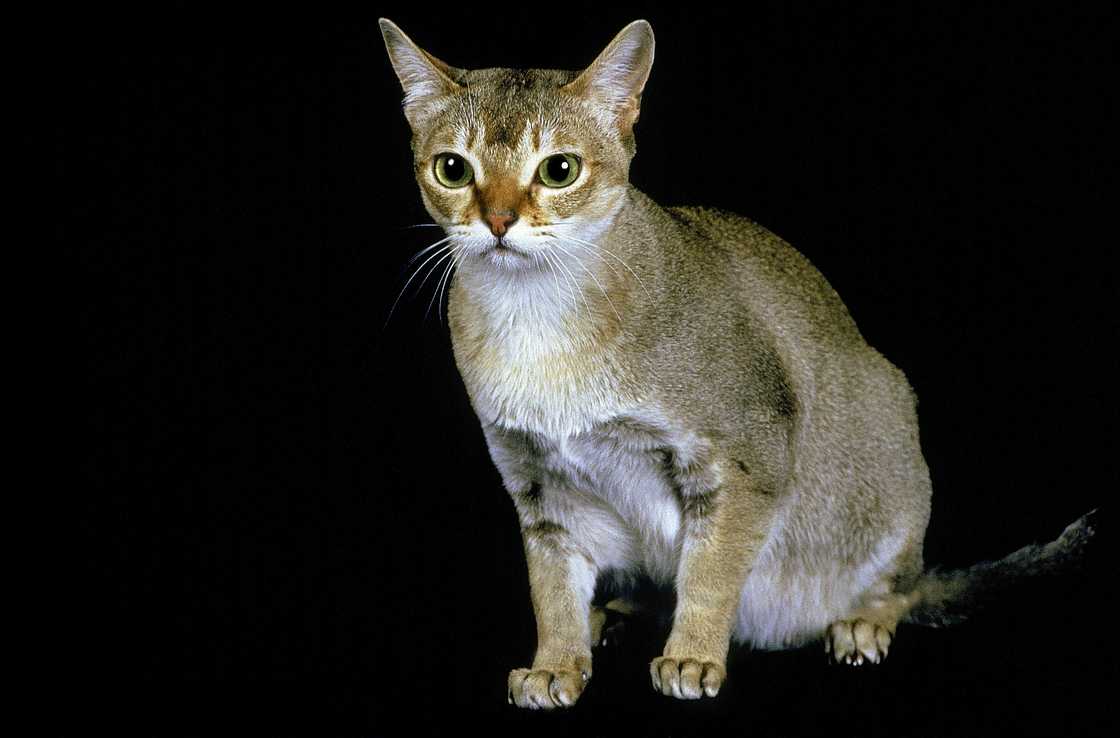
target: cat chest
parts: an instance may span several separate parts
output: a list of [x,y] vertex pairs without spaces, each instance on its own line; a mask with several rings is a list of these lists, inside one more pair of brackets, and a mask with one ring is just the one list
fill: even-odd
[[629,408],[636,400],[627,380],[629,372],[601,350],[556,348],[554,344],[541,346],[543,342],[523,339],[519,336],[504,336],[504,340],[454,341],[460,371],[476,411],[482,420],[509,429],[556,437],[572,436],[586,431]]
[[618,405],[616,388],[609,378],[596,375],[595,368],[569,358],[540,363],[490,364],[473,367],[465,376],[476,410],[484,419],[507,428],[557,436],[575,433],[585,429],[613,413]]
[[[643,569],[657,579],[671,581],[676,567],[677,540],[682,520],[681,502],[666,470],[664,451],[639,443],[632,443],[618,433],[594,429],[585,433],[546,441],[538,458],[540,476],[550,482],[548,486],[556,497],[553,513],[559,523],[571,522],[569,529],[599,538],[585,541],[586,546],[604,556],[603,566]],[[596,520],[598,527],[581,525],[581,518]]]
[[449,311],[455,359],[479,419],[509,430],[522,431],[557,438],[583,433],[638,404],[638,394],[630,363],[621,359],[604,336],[592,335],[574,317],[543,299],[534,302],[535,291],[464,289],[457,285],[453,293]]

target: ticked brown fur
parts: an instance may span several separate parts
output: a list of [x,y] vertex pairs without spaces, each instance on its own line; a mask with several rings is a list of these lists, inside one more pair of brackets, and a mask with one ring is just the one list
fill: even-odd
[[[449,288],[448,312],[455,357],[491,454],[519,514],[539,635],[533,665],[510,672],[510,702],[529,708],[567,707],[576,702],[592,675],[592,650],[604,618],[591,602],[597,581],[608,575],[623,583],[644,576],[676,589],[677,603],[670,637],[650,666],[651,685],[666,695],[690,699],[716,696],[726,676],[726,655],[732,641],[781,649],[821,639],[837,662],[860,664],[885,658],[898,623],[908,616],[936,620],[950,599],[972,594],[976,570],[995,577],[1067,555],[1083,537],[1068,531],[1068,543],[954,574],[923,574],[922,551],[932,488],[919,444],[914,395],[902,373],[865,342],[837,294],[804,257],[778,237],[740,216],[701,208],[662,208],[629,184],[628,167],[636,149],[633,131],[653,59],[654,41],[648,22],[631,23],[584,72],[454,68],[420,49],[391,22],[380,22],[391,61],[403,85],[420,193],[430,214],[449,236],[428,259]],[[579,176],[567,186],[549,186],[538,170],[547,159],[565,153],[579,162]],[[445,187],[434,174],[438,157],[450,154],[470,162],[474,177],[462,187]],[[503,213],[508,232],[486,217]]]

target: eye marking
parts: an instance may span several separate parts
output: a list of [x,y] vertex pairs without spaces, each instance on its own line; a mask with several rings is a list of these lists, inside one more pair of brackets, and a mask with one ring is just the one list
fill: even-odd
[[457,189],[465,186],[471,182],[474,178],[473,168],[464,158],[457,154],[450,152],[445,152],[438,155],[435,159],[433,167],[433,172],[436,179],[441,185],[450,189]]
[[547,187],[558,188],[569,186],[577,179],[581,169],[581,161],[575,154],[563,153],[550,156],[543,160],[539,166],[537,172],[539,181]]

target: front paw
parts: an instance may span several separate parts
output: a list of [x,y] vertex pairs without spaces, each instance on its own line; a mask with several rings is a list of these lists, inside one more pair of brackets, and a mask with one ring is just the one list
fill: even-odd
[[551,669],[523,669],[511,670],[508,681],[508,702],[522,708],[535,709],[551,709],[557,707],[570,707],[577,701],[590,677],[590,669],[567,669],[563,668]]
[[653,660],[650,666],[651,679],[654,690],[679,699],[699,699],[703,696],[713,697],[717,695],[727,673],[722,664],[707,660],[690,658],[659,657]]

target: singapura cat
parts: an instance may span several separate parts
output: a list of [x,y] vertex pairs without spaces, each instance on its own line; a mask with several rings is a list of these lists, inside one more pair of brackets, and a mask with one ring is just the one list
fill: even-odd
[[635,151],[633,131],[654,54],[653,30],[645,20],[628,24],[585,71],[453,68],[418,48],[396,25],[379,21],[392,64],[404,89],[417,180],[426,209],[447,234],[424,261],[453,268],[448,311],[455,358],[495,463],[520,517],[538,631],[534,664],[509,674],[509,699],[524,708],[572,706],[588,682],[603,612],[591,606],[597,579],[645,576],[674,587],[678,596],[671,635],[650,669],[654,690],[683,699],[718,694],[731,640],[766,649],[797,646],[820,638],[837,662],[856,664],[882,660],[901,621],[937,624],[957,620],[988,585],[1073,560],[1093,530],[1086,516],[1069,527],[1057,541],[959,572],[923,572],[922,551],[932,488],[919,443],[914,394],[903,374],[865,342],[837,294],[805,258],[775,235],[739,216],[701,208],[662,208],[629,184],[628,168]]

